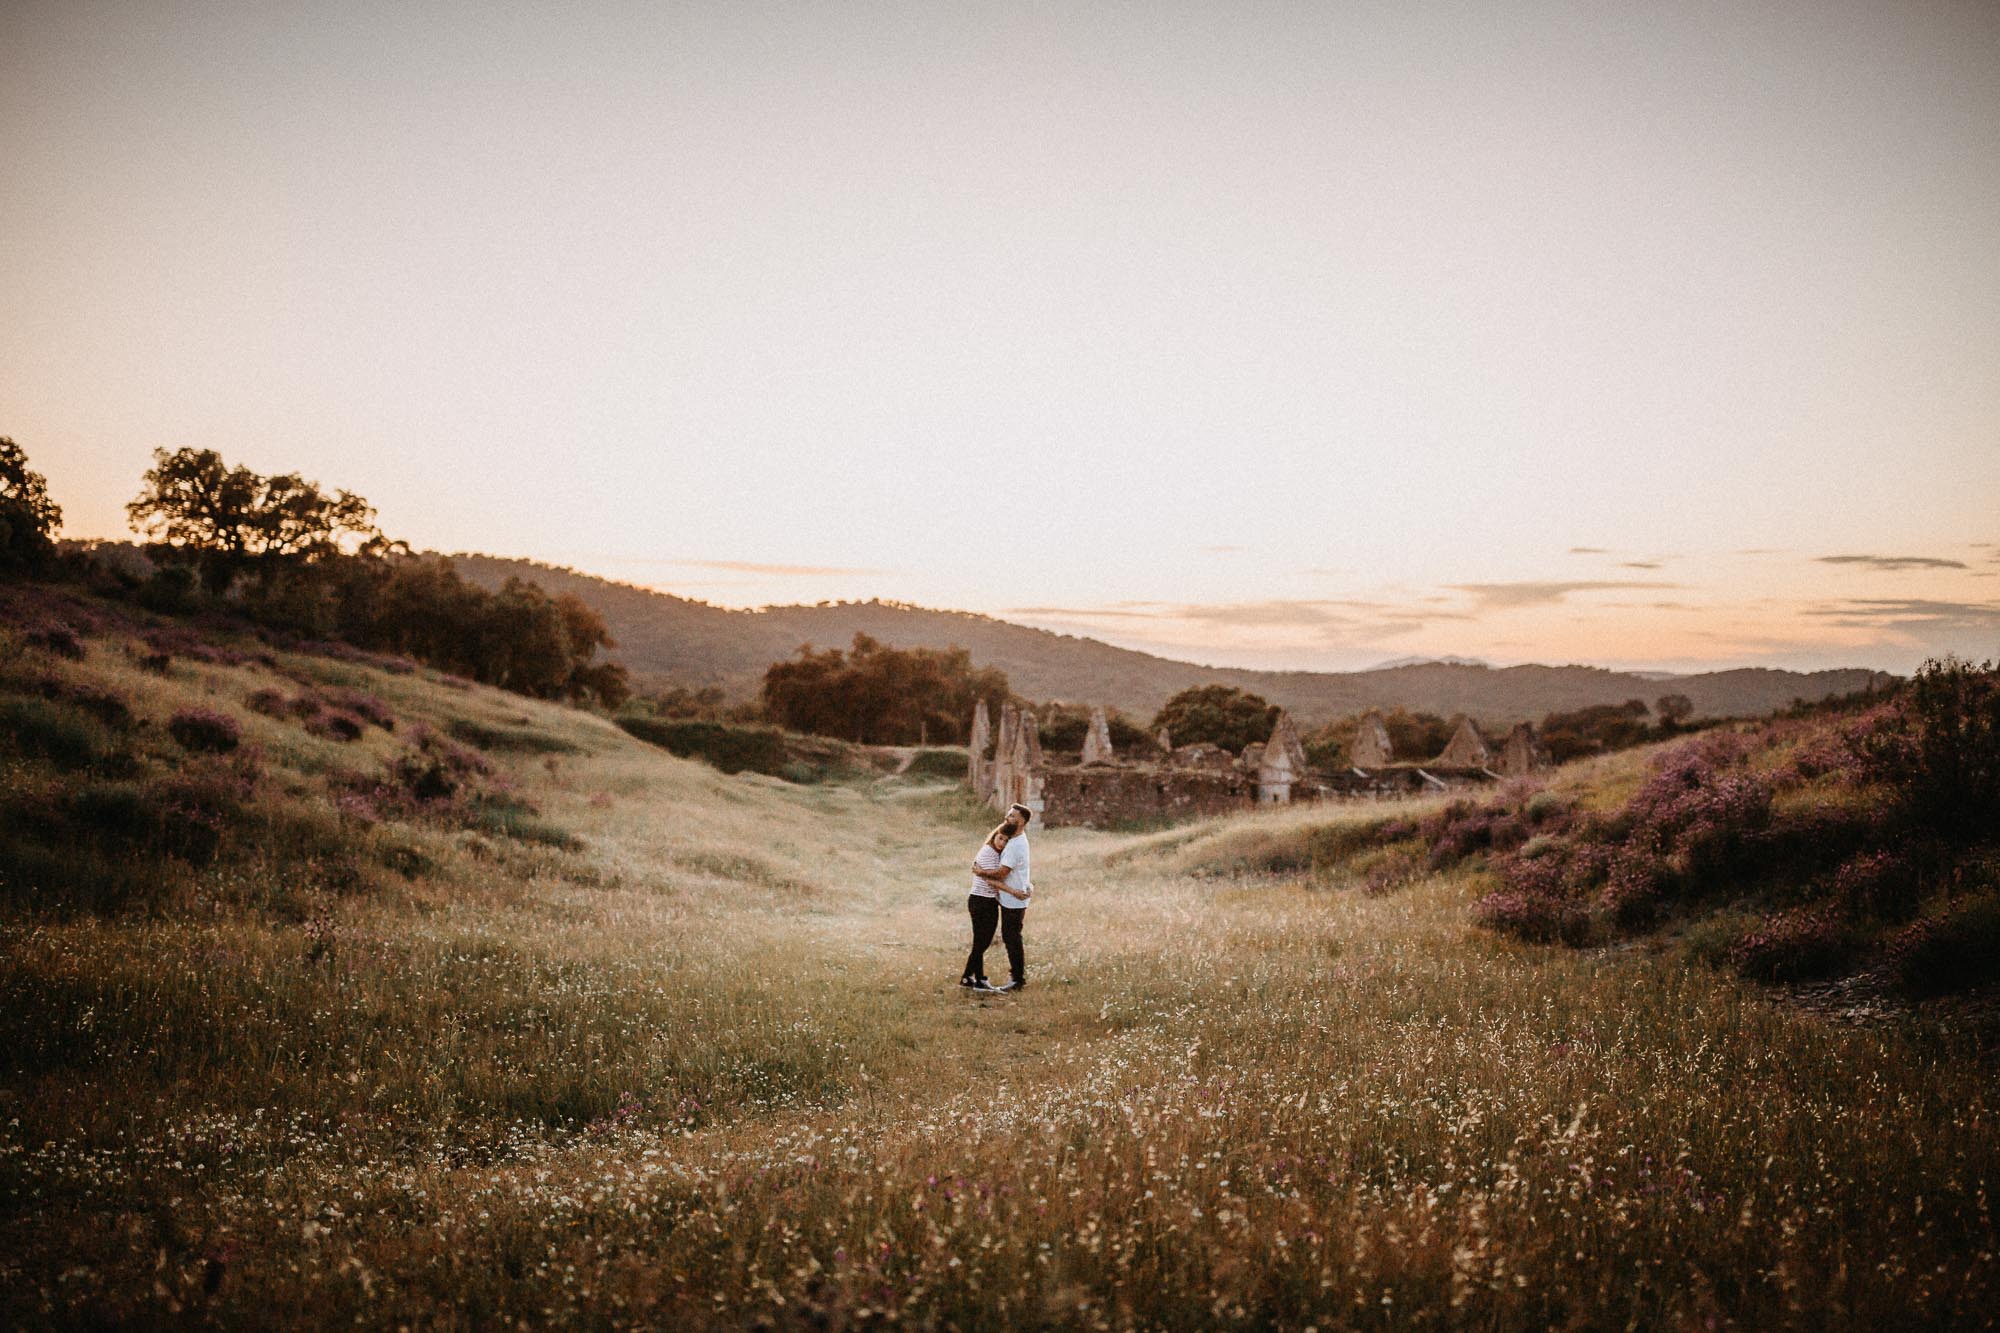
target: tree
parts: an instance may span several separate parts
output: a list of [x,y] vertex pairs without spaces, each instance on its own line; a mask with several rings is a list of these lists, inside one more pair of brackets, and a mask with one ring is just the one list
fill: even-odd
[[1268,741],[1280,710],[1261,697],[1232,686],[1215,684],[1187,689],[1171,697],[1154,718],[1149,729],[1155,733],[1166,727],[1175,746],[1207,742],[1231,751],[1239,751],[1251,743]]
[[53,535],[61,525],[61,509],[48,497],[45,479],[28,467],[24,450],[9,437],[0,437],[0,567],[35,569],[44,566],[54,553]]
[[885,645],[863,633],[857,633],[848,652],[802,646],[794,658],[773,664],[766,672],[762,693],[765,715],[790,729],[874,744],[948,743],[965,741],[970,717],[979,699],[995,709],[1010,696],[1005,674],[993,668],[975,668],[965,648],[901,650]]
[[1550,757],[1559,764],[1581,756],[1604,753],[1634,746],[1654,738],[1646,721],[1649,710],[1642,700],[1632,699],[1621,705],[1593,705],[1570,712],[1548,714],[1540,724],[1539,735]]
[[185,448],[176,451],[154,450],[154,466],[143,475],[141,494],[126,506],[132,528],[169,547],[185,550],[198,562],[210,591],[221,595],[257,560],[314,561],[340,552],[342,539],[380,540],[372,507],[345,489],[329,496],[318,484],[291,473],[265,478],[241,466],[230,468],[216,451]]
[[1694,712],[1694,705],[1689,696],[1679,693],[1671,693],[1659,697],[1654,704],[1662,731],[1678,730]]

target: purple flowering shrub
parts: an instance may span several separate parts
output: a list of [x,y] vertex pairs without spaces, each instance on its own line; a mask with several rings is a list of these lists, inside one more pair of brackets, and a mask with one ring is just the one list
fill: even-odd
[[281,690],[267,688],[256,691],[246,703],[252,710],[271,717],[297,719],[309,734],[345,742],[359,739],[370,724],[392,732],[396,721],[387,705],[377,697],[358,690],[346,689],[319,691],[308,689],[288,698]]
[[1849,930],[1837,904],[1819,904],[1778,913],[1737,940],[1728,957],[1741,975],[1764,982],[1793,982],[1815,980],[1844,972],[1853,954]]
[[1526,939],[1578,943],[1650,928],[1713,903],[1776,904],[1722,952],[1741,975],[1771,984],[1810,981],[1871,964],[1912,993],[1948,991],[2000,978],[2000,894],[1993,891],[1994,844],[2000,841],[2000,671],[1949,661],[1930,663],[1896,693],[1776,718],[1750,730],[1716,731],[1658,753],[1640,788],[1612,814],[1579,816],[1572,810],[1544,826],[1522,809],[1533,834],[1522,841],[1509,808],[1456,803],[1422,827],[1434,865],[1485,852],[1499,885],[1474,906],[1480,924]]
[[1954,900],[1944,908],[1909,924],[1890,938],[1883,953],[1888,972],[1903,989],[1916,995],[1935,995],[2000,980],[2000,894],[1989,892]]
[[198,708],[181,711],[173,715],[168,724],[168,731],[184,749],[198,753],[225,753],[236,748],[241,740],[240,726],[233,717],[211,709]]

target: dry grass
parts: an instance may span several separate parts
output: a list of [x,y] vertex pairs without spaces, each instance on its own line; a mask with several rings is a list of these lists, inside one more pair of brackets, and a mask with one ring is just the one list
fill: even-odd
[[[1040,898],[1029,916],[1030,991],[981,1000],[957,992],[972,817],[905,779],[802,788],[671,759],[588,714],[305,658],[284,669],[382,697],[400,730],[339,744],[241,708],[270,669],[197,667],[162,681],[98,643],[74,674],[115,682],[149,720],[196,703],[236,711],[272,766],[262,803],[295,810],[295,842],[189,875],[159,911],[61,917],[10,908],[0,928],[0,1317],[9,1323],[167,1322],[474,1325],[843,1326],[884,1319],[938,1326],[1981,1327],[2000,1304],[1990,1197],[2000,1163],[1991,1054],[1924,1026],[1841,1029],[1661,953],[1589,954],[1511,946],[1469,928],[1467,882],[1435,875],[1382,898],[1355,893],[1335,866],[1286,859],[1314,831],[1391,812],[1282,810],[1139,837],[1057,830],[1035,837]],[[442,827],[341,824],[317,775],[394,755],[408,723],[458,718],[559,741],[575,751],[495,753],[547,821],[581,839],[581,851]],[[295,872],[328,838],[407,845],[425,867],[337,893]],[[0,769],[7,790],[54,780],[36,763]],[[1586,780],[1613,787],[1641,762],[1620,757]]]

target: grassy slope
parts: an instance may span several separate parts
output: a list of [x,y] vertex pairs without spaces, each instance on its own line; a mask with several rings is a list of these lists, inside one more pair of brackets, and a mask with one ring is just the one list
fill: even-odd
[[[283,668],[365,685],[410,722],[468,717],[571,744],[572,754],[498,753],[547,822],[581,837],[581,851],[428,824],[342,825],[320,775],[394,754],[400,734],[339,745],[245,714],[271,769],[257,802],[296,839],[187,877],[158,912],[60,918],[10,909],[0,929],[0,1319],[32,1322],[190,1315],[257,1325],[279,1308],[298,1321],[805,1323],[884,1311],[961,1326],[1085,1323],[1483,1324],[1980,1325],[2000,1294],[1988,1200],[2000,1161],[1990,1058],[1923,1026],[1845,1030],[1661,955],[1578,953],[1510,945],[1467,927],[1467,882],[1440,876],[1373,898],[1340,880],[1266,872],[1302,828],[1375,813],[1269,812],[1141,837],[1059,829],[1035,838],[1042,899],[1029,917],[1034,988],[1020,998],[973,999],[950,988],[963,947],[962,864],[985,817],[942,788],[902,779],[802,787],[672,759],[586,714],[416,677],[289,657]],[[234,711],[271,673],[255,664],[143,676],[103,640],[60,674],[114,680],[152,721],[197,700]],[[414,879],[370,870],[341,891],[297,869],[333,841],[363,859],[385,838],[420,849],[430,865]],[[76,779],[10,760],[6,790]],[[1628,782],[1630,761],[1608,761],[1592,782]],[[134,743],[172,753],[152,727]]]

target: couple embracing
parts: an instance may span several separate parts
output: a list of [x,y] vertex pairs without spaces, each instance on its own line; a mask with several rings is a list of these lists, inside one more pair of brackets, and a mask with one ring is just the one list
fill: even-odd
[[[987,836],[973,863],[974,878],[967,901],[974,937],[959,986],[982,992],[1020,991],[1027,985],[1021,929],[1033,890],[1030,878],[1027,827],[1033,816],[1029,807],[1018,803],[1010,806],[1002,822]],[[1011,980],[1006,986],[994,987],[985,979],[984,958],[998,924],[1010,966]]]

